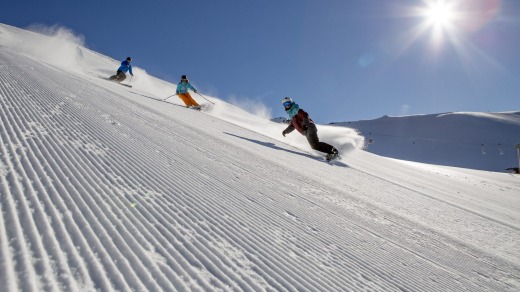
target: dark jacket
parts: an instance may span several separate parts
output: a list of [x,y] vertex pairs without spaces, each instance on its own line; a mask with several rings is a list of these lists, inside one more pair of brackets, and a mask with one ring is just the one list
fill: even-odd
[[299,109],[296,115],[293,116],[291,120],[290,125],[282,132],[286,134],[290,133],[295,129],[303,135],[305,135],[303,128],[305,126],[309,126],[310,124],[314,124],[312,120],[311,118],[310,120],[308,113],[301,109]]

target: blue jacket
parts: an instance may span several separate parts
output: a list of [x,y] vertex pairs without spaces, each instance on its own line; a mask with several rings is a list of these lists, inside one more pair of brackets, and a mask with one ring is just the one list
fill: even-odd
[[190,89],[194,91],[196,91],[196,89],[188,82],[180,82],[177,86],[176,93],[179,94],[184,94],[188,92],[188,89]]
[[126,60],[122,62],[120,67],[117,69],[125,73],[129,71],[131,75],[133,75],[132,71],[132,67],[128,61]]

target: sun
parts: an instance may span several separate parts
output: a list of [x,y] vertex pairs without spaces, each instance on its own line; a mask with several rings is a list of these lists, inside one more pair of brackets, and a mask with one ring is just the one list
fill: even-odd
[[436,62],[442,57],[456,56],[462,60],[465,65],[470,64],[477,56],[485,56],[487,59],[492,60],[476,49],[472,41],[472,35],[477,31],[492,21],[496,19],[500,12],[502,7],[502,0],[416,0],[414,5],[408,6],[400,7],[398,16],[412,20],[405,23],[412,24],[409,28],[402,33],[398,35],[396,43],[399,55],[403,54],[415,45],[420,44],[422,48],[429,58],[427,58],[428,62]]
[[459,23],[461,19],[461,15],[460,7],[455,6],[458,1],[448,0],[422,0],[423,6],[415,8],[414,16],[422,19],[415,29],[415,38],[426,33],[430,35],[430,38],[433,48],[440,48],[448,40],[456,40],[460,32],[459,29]]
[[424,7],[423,16],[427,22],[431,25],[445,28],[451,26],[455,18],[455,14],[454,7],[448,3],[441,0],[436,1],[428,3],[426,7]]

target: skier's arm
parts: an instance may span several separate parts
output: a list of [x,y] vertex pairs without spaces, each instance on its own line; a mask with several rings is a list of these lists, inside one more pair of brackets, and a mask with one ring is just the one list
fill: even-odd
[[291,124],[282,132],[282,134],[285,138],[285,135],[291,133],[293,130],[294,132],[295,127]]
[[190,83],[187,83],[188,88],[192,89],[194,92],[198,92],[197,91]]

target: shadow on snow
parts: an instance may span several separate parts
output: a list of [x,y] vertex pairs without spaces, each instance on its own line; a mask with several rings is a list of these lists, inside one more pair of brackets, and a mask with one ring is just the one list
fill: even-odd
[[313,155],[308,154],[287,149],[280,147],[273,143],[269,142],[258,141],[258,140],[247,138],[233,134],[225,132],[223,132],[224,134],[239,138],[254,143],[277,150],[281,150],[289,153],[298,155],[313,159],[319,161],[325,162],[330,164],[333,165],[344,167],[348,167],[349,166],[344,163],[340,162],[337,160],[330,162],[325,161],[322,157],[317,157]]

